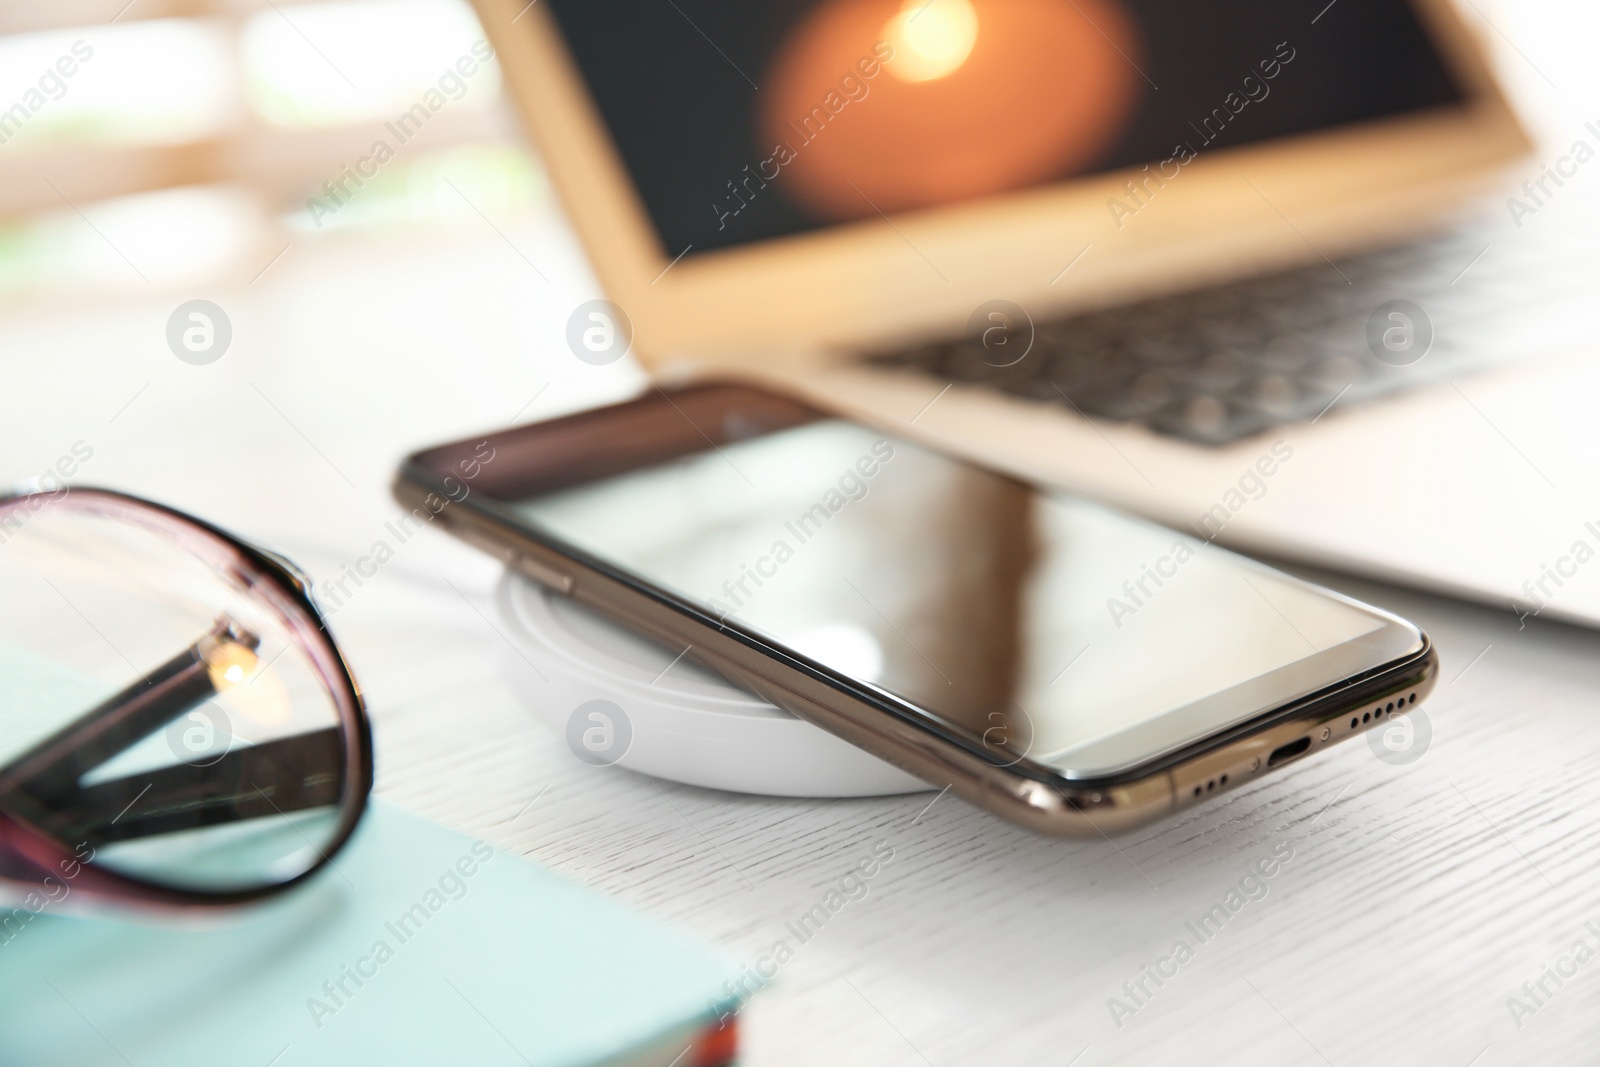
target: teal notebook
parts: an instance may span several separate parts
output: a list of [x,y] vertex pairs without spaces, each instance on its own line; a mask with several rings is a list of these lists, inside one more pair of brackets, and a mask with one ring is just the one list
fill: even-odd
[[0,1064],[34,1067],[297,1067],[362,1064],[459,1064],[552,1067],[599,1064],[691,1066],[726,1062],[732,1034],[716,1030],[718,1016],[735,1009],[725,989],[736,968],[693,940],[529,863],[376,801],[351,843],[312,884],[277,901],[196,925],[40,915],[0,945]]

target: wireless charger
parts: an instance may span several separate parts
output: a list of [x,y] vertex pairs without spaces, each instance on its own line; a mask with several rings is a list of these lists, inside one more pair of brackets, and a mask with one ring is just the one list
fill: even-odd
[[508,569],[496,590],[496,603],[512,647],[505,650],[504,665],[524,702],[586,762],[615,765],[672,781],[737,792],[796,797],[838,798],[902,794],[931,789],[929,785],[730,683],[687,659],[628,631],[573,601]]

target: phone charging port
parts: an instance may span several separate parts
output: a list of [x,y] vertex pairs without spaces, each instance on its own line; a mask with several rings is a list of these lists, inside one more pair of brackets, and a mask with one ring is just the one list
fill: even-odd
[[1270,754],[1268,762],[1269,767],[1275,766],[1291,760],[1306,752],[1312,743],[1310,737],[1302,737],[1302,738],[1279,747]]

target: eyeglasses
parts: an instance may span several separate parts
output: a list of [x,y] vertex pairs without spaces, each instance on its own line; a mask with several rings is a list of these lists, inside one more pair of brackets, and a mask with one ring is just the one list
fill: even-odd
[[[358,688],[309,595],[309,583],[290,563],[181,512],[132,496],[100,489],[65,488],[0,496],[0,879],[43,908],[72,894],[157,905],[231,904],[254,900],[298,884],[332,859],[360,819],[373,779],[371,735]],[[0,942],[14,937],[13,923],[0,910]]]

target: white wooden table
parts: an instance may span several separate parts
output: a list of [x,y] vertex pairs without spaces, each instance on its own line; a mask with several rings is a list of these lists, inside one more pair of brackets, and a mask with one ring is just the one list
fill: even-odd
[[[496,565],[432,529],[412,538],[333,618],[375,719],[381,796],[543,863],[692,931],[754,965],[786,939],[793,953],[746,1012],[746,1062],[754,1067],[794,1064],[1383,1064],[1595,1063],[1600,1024],[1600,635],[1341,579],[1332,584],[1420,621],[1442,648],[1445,681],[1425,708],[1433,742],[1419,762],[1391,767],[1359,740],[1167,822],[1111,842],[1056,842],[1033,836],[947,796],[805,802],[714,793],[581,764],[525,710],[500,673],[501,639],[486,620]],[[0,477],[41,472],[81,439],[95,449],[79,480],[153,495],[283,549],[323,580],[368,551],[398,512],[386,489],[398,458],[423,445],[592,402],[632,387],[634,371],[580,364],[560,340],[569,310],[596,292],[564,230],[537,220],[493,231],[472,216],[442,236],[296,243],[264,276],[188,291],[62,300],[0,313]],[[208,368],[182,364],[165,347],[165,321],[178,302],[199,295],[222,304],[235,326],[231,351]],[[893,860],[804,944],[788,929],[876,847],[893,850]],[[1239,907],[1197,937],[1203,917],[1243,884]],[[1252,877],[1273,856],[1271,878]]]
[[[794,952],[747,1011],[748,1064],[1217,1063],[1593,1063],[1600,1025],[1600,962],[1586,963],[1535,1002],[1524,991],[1580,942],[1599,947],[1600,855],[1600,636],[1345,580],[1334,584],[1421,621],[1442,647],[1445,683],[1425,708],[1434,739],[1418,763],[1391,767],[1359,740],[1185,815],[1110,843],[1042,840],[946,796],[810,802],[711,793],[581,764],[522,707],[500,674],[501,639],[485,620],[496,566],[433,529],[415,537],[332,618],[371,702],[382,796],[537,860],[721,945],[753,965],[785,938]],[[95,449],[80,478],[157,496],[283,548],[323,579],[367,551],[396,512],[385,486],[406,449],[504,423],[535,397],[529,416],[629,387],[628,372],[586,367],[559,346],[565,311],[589,294],[584,277],[533,288],[498,234],[461,231],[426,247],[326,243],[283,258],[270,285],[208,292],[234,319],[234,348],[209,368],[183,365],[164,347],[163,323],[183,294],[103,302],[82,312],[12,313],[0,322],[7,388],[0,451],[8,477],[42,470],[80,438]],[[806,943],[786,929],[882,841],[894,859]],[[1203,944],[1192,930],[1273,852],[1284,861]],[[562,237],[526,227],[508,234],[523,247],[558,247]],[[1193,958],[1162,962],[1183,938]],[[1177,972],[1156,986],[1145,966]],[[1513,1020],[1511,996],[1532,1008]]]

